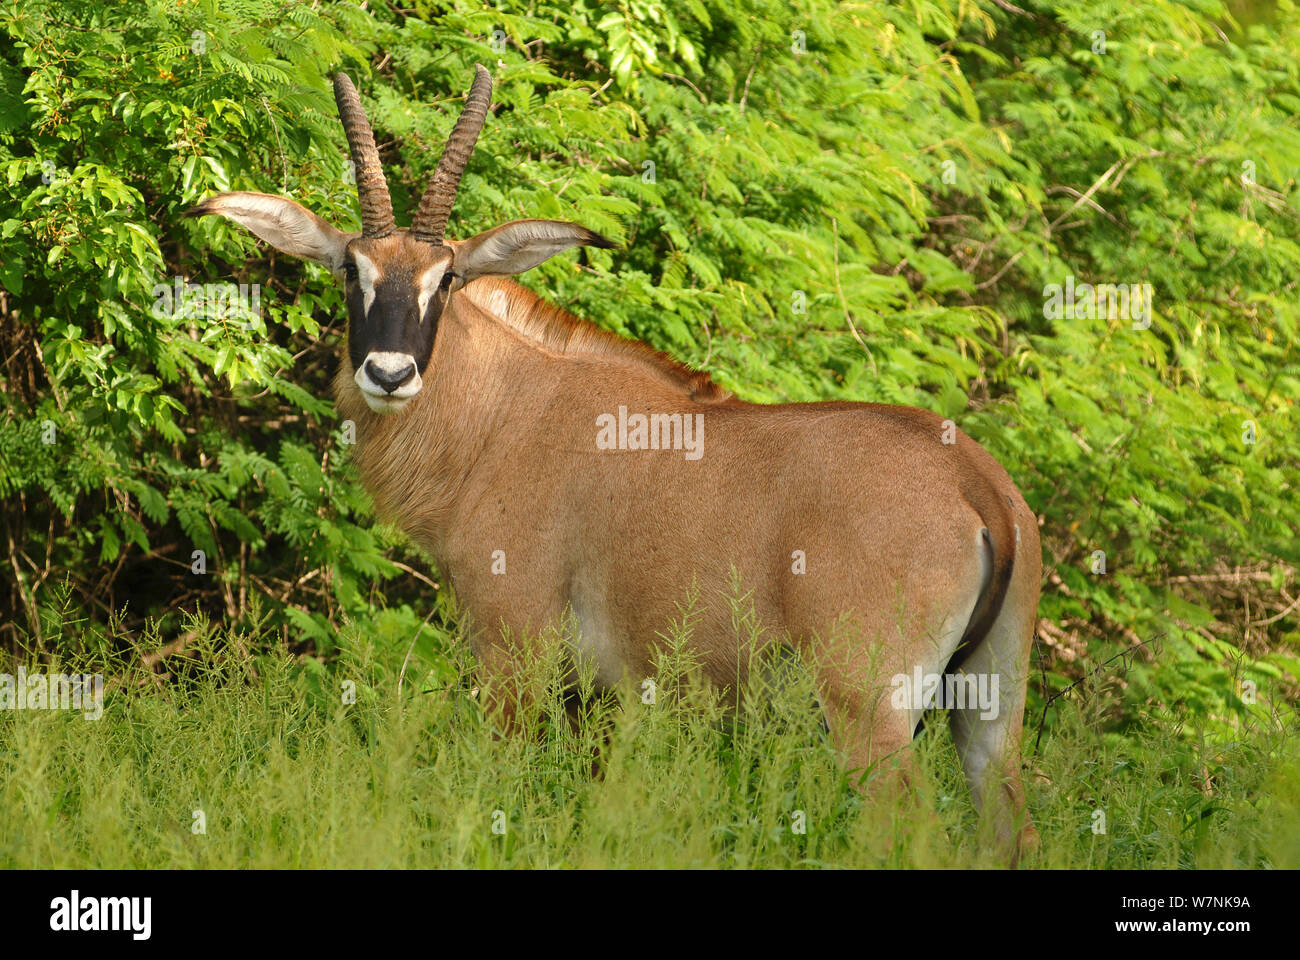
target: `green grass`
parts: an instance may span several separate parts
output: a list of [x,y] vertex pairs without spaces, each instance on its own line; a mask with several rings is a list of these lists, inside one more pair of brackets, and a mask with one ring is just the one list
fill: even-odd
[[[128,650],[89,642],[61,668],[111,677],[101,720],[66,711],[0,711],[0,867],[94,867],[937,867],[990,865],[975,839],[977,823],[945,722],[936,715],[916,743],[920,772],[911,797],[867,802],[850,786],[824,733],[805,674],[795,669],[737,713],[725,711],[717,693],[696,682],[682,632],[674,635],[658,667],[655,704],[644,704],[639,686],[588,704],[575,730],[558,693],[556,658],[540,658],[531,672],[542,702],[524,717],[527,736],[500,739],[485,719],[467,657],[407,659],[355,629],[340,640],[341,658],[328,666],[267,647],[265,638],[230,635],[195,622],[193,650],[169,660],[166,680],[140,665],[151,638]],[[1200,737],[1174,716],[1153,714],[1121,732],[1106,729],[1103,691],[1054,704],[1055,721],[1034,755],[1032,721],[1025,746],[1031,809],[1042,838],[1042,852],[1025,866],[1092,868],[1300,867],[1300,758],[1293,720],[1244,721],[1234,742]],[[1106,813],[1106,833],[1093,833],[1095,809]],[[355,683],[355,703],[343,703],[343,681]],[[196,809],[204,811],[205,833],[192,831]],[[791,829],[799,810],[807,832]]]

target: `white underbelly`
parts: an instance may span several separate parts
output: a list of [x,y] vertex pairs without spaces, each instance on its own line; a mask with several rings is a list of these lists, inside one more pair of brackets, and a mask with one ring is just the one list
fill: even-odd
[[594,670],[596,684],[602,688],[610,688],[621,680],[627,667],[621,654],[622,644],[618,643],[612,619],[609,614],[603,592],[592,589],[590,585],[580,582],[575,584],[570,602],[575,622],[575,654],[580,670]]

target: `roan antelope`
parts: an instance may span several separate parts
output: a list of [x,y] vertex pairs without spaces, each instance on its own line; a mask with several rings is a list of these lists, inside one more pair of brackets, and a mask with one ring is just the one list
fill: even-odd
[[914,408],[845,402],[756,405],[736,400],[701,373],[559,310],[508,279],[575,245],[612,246],[604,237],[569,222],[520,219],[459,242],[443,237],[456,190],[489,108],[491,78],[482,65],[409,230],[398,229],[371,129],[351,79],[338,73],[333,88],[356,170],[363,230],[344,233],[290,199],[250,192],[220,193],[187,213],[226,216],[285,253],[326,264],[345,283],[348,343],[334,385],[338,411],[357,425],[356,461],[380,515],[397,523],[438,563],[470,616],[474,650],[495,705],[508,725],[522,692],[512,681],[521,636],[538,636],[571,616],[578,656],[588,658],[602,687],[649,675],[654,641],[694,582],[702,603],[692,636],[706,675],[722,687],[734,683],[747,666],[724,602],[737,571],[770,635],[813,652],[814,677],[833,737],[854,771],[891,769],[885,779],[904,777],[909,745],[927,704],[919,697],[897,700],[897,678],[980,678],[996,694],[996,705],[966,703],[951,710],[953,735],[977,806],[1011,858],[1034,840],[1019,774],[1019,747],[1041,564],[1037,520],[1005,470],[977,443],[930,412]]

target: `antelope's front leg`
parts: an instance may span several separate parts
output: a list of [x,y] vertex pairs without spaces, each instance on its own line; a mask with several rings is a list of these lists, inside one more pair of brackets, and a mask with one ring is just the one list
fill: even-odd
[[533,605],[529,616],[508,619],[503,615],[475,630],[471,644],[477,663],[476,671],[485,710],[500,732],[506,736],[538,732],[547,699],[553,685],[563,685],[571,672],[569,651],[565,641],[563,610],[556,595],[551,598],[554,602]]
[[473,644],[477,665],[477,675],[481,699],[487,715],[504,737],[517,735],[526,728],[528,719],[536,715],[537,699],[530,687],[520,652],[513,648],[512,638],[492,632],[495,636]]

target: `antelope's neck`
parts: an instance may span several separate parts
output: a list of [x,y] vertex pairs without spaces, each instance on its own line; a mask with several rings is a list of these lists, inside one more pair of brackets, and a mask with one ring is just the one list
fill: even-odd
[[466,311],[447,311],[443,316],[422,388],[400,412],[379,415],[368,408],[353,378],[354,370],[346,347],[333,385],[339,418],[354,422],[356,443],[351,454],[380,519],[396,524],[437,561],[442,559],[446,528],[461,492],[508,410],[507,375],[511,365],[509,357],[496,348],[488,333],[480,328],[487,318],[460,315]]

